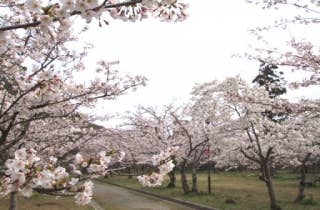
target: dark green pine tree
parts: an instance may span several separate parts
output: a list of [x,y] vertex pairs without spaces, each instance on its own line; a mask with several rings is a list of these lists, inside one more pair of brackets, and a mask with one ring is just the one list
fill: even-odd
[[[283,76],[283,72],[278,70],[278,65],[266,63],[262,61],[261,62],[259,69],[259,74],[254,78],[252,82],[264,87],[269,94],[270,99],[271,98],[275,98],[284,94],[287,92],[285,85],[286,85],[286,81],[284,77]],[[287,113],[276,113],[271,110],[267,110],[261,114],[276,122],[279,121],[286,119]]]

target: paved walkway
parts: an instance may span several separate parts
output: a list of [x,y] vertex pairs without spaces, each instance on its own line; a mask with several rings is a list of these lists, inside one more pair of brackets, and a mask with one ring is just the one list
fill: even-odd
[[95,182],[94,189],[94,198],[95,202],[92,203],[92,207],[98,210],[104,209],[107,210],[190,210],[192,209],[187,207],[176,204],[158,199],[138,193],[132,192],[122,188],[101,183],[102,182]]

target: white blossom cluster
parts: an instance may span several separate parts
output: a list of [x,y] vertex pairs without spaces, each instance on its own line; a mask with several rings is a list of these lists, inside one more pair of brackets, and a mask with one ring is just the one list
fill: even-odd
[[[2,196],[6,196],[11,192],[19,192],[26,197],[30,197],[33,191],[46,192],[63,192],[68,191],[73,192],[74,187],[78,182],[80,178],[86,178],[88,174],[89,178],[105,175],[107,172],[108,167],[111,161],[111,156],[107,156],[105,151],[99,153],[99,155],[95,158],[84,159],[80,153],[75,156],[74,165],[70,168],[72,169],[71,173],[67,173],[66,168],[57,165],[57,158],[51,157],[45,162],[38,157],[35,150],[23,148],[15,151],[13,159],[8,159],[5,164],[6,169],[5,176],[1,178],[0,193]],[[77,204],[82,205],[88,204],[91,200],[93,183],[89,180],[82,185],[76,188],[74,199]]]
[[[103,151],[99,153],[98,157],[94,158],[88,158],[86,159],[80,154],[79,153],[75,155],[74,165],[73,166],[75,175],[76,174],[80,175],[83,173],[80,171],[84,171],[90,174],[106,175],[107,171],[106,169],[108,168],[111,161],[111,156],[107,156],[105,151]],[[80,168],[80,170],[76,170],[79,168]]]
[[138,176],[137,178],[140,183],[144,186],[149,187],[153,187],[160,186],[162,183],[164,179],[164,175],[159,173],[154,172],[150,175],[146,175]]
[[180,0],[172,1],[172,0],[169,2],[175,2],[173,3],[161,4],[158,8],[154,9],[154,16],[161,18],[164,21],[183,21],[186,17],[187,16],[186,13],[187,6],[185,3],[178,1]]
[[152,164],[155,166],[161,165],[163,161],[164,161],[169,158],[170,158],[170,156],[174,155],[178,151],[179,147],[175,146],[167,148],[165,151],[162,151],[158,154],[152,156]]
[[[109,11],[112,17],[121,19],[126,21],[127,20],[135,21],[136,20],[141,20],[148,17],[148,13],[152,12],[153,16],[154,16],[159,18],[164,21],[181,21],[185,19],[187,15],[186,14],[187,5],[179,0],[144,0],[140,3],[134,4],[135,5],[123,6]],[[128,2],[128,0],[112,0],[112,3],[119,3]]]
[[126,6],[122,6],[116,9],[110,11],[110,15],[114,18],[116,19],[120,19],[125,21],[130,20],[130,21],[141,20],[144,18],[147,18],[148,12],[148,11],[147,7],[140,3],[136,3],[138,4]]
[[84,183],[81,188],[78,189],[78,191],[74,197],[75,199],[76,204],[80,205],[84,205],[89,204],[92,198],[93,193],[92,191],[93,185],[92,181],[89,180]]
[[[170,1],[168,0],[109,0],[105,1],[99,0],[57,0],[53,1],[41,0],[27,0],[23,1],[5,1],[1,7],[9,9],[3,11],[7,13],[8,17],[1,20],[0,35],[0,53],[3,53],[11,47],[10,41],[15,35],[12,30],[20,28],[37,27],[50,38],[66,38],[70,37],[70,27],[73,25],[71,17],[74,16],[79,16],[84,19],[88,23],[94,19],[98,20],[100,25],[102,19],[108,24],[107,18],[105,14],[109,14],[112,18],[132,21],[145,19],[150,13],[164,21],[180,21],[185,19],[187,15],[186,14],[187,5],[179,0]],[[21,14],[18,16],[15,14]]]
[[137,178],[140,183],[144,186],[149,187],[154,187],[159,186],[162,184],[165,175],[172,171],[175,166],[172,159],[171,159],[177,152],[179,148],[176,146],[172,147],[170,147],[164,151],[161,152],[157,155],[153,155],[152,157],[152,161],[153,165],[158,167],[159,172],[154,172],[150,174],[152,175],[146,175],[138,176]]

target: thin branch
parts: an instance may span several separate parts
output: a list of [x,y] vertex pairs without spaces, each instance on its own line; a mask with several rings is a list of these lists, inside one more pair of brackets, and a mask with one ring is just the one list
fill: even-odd
[[241,148],[240,151],[246,158],[255,162],[259,164],[260,164],[261,161],[258,159],[252,156],[251,156],[248,154]]
[[6,129],[2,132],[2,134],[0,138],[0,145],[4,143],[6,141],[8,134],[9,136],[10,131],[14,125],[14,123],[18,114],[19,114],[19,112],[15,112],[11,118],[10,122]]
[[310,12],[312,12],[320,14],[320,11],[313,9],[312,9],[308,7],[303,6],[296,3],[292,3],[286,2],[285,3],[281,3],[283,4],[290,5],[296,7],[300,9],[304,9]]
[[[135,4],[140,3],[143,1],[141,0],[131,0],[133,1],[119,3],[115,4],[111,4],[105,5],[106,1],[105,1],[99,6],[95,8],[90,9],[88,10],[96,11],[100,10],[102,8],[108,9],[109,8],[115,8],[123,6],[127,6]],[[15,25],[7,26],[0,27],[0,31],[6,31],[20,29],[25,29],[38,26],[41,24],[41,21],[36,21],[31,23],[19,24]],[[71,16],[78,15],[82,14],[81,13],[80,11],[74,11],[70,13]],[[54,21],[58,21],[60,19],[56,18],[55,17]]]
[[43,84],[40,82],[36,84],[28,90],[23,93],[13,101],[9,107],[2,113],[0,115],[0,119],[10,111],[21,99],[29,93],[34,91]]

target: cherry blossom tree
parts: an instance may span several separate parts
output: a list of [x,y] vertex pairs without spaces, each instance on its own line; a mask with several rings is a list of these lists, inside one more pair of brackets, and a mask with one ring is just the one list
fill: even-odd
[[140,182],[145,186],[152,187],[159,186],[161,185],[165,175],[171,172],[175,166],[174,162],[173,164],[172,156],[176,156],[175,155],[180,147],[174,146],[176,147],[170,147],[156,155],[152,155],[152,162],[154,166],[158,166],[158,171],[156,172],[151,173],[151,175],[147,175],[139,176],[137,177],[139,181]]
[[[17,204],[16,195],[19,191],[24,197],[30,197],[33,191],[57,196],[60,195],[73,195],[76,203],[80,205],[88,204],[92,198],[92,190],[93,184],[90,180],[85,182],[82,186],[75,187],[78,181],[82,181],[99,176],[108,174],[108,167],[112,160],[112,156],[104,151],[99,153],[96,157],[83,157],[80,153],[76,154],[73,163],[69,165],[70,171],[69,173],[66,168],[57,165],[57,158],[52,156],[45,160],[38,157],[35,150],[22,148],[14,152],[14,158],[7,160],[5,164],[5,174],[0,183],[0,195],[5,196],[10,194],[10,209],[17,209]],[[170,159],[171,155],[175,152],[177,148],[168,148],[167,150],[157,155],[153,156],[154,165],[158,167],[158,171],[151,174],[138,177],[142,184],[151,187],[161,185],[164,176],[171,171],[174,165]]]
[[319,140],[318,121],[318,112],[304,112],[290,117],[286,123],[288,127],[287,129],[286,137],[291,140],[286,142],[283,147],[282,157],[279,159],[277,164],[283,167],[298,168],[300,172],[300,179],[298,192],[297,196],[295,200],[296,203],[300,202],[304,199],[305,195],[304,191],[306,184],[306,175],[308,167],[318,163],[320,151],[319,148],[320,144]]
[[[80,113],[83,108],[93,108],[98,100],[112,100],[132,89],[145,84],[146,79],[141,76],[134,76],[122,75],[111,67],[118,62],[99,61],[93,69],[86,69],[83,60],[88,52],[88,46],[75,50],[70,45],[76,42],[78,33],[76,27],[85,32],[86,28],[85,22],[97,21],[101,26],[103,22],[108,24],[109,19],[116,18],[133,21],[143,19],[149,14],[153,14],[163,20],[176,21],[182,20],[186,17],[185,10],[187,5],[179,1],[155,1],[151,0],[113,1],[60,0],[54,1],[23,0],[17,1],[5,0],[0,3],[2,15],[0,21],[0,139],[1,167],[5,170],[1,191],[11,195],[11,209],[16,209],[15,197],[17,192],[24,191],[26,187],[41,192],[60,193],[66,189],[71,189],[70,177],[67,172],[55,163],[38,158],[35,151],[28,149],[20,148],[25,146],[29,148],[37,144],[36,149],[42,150],[41,157],[46,158],[51,154],[63,158],[82,144],[88,142],[91,137],[90,131],[90,119]],[[88,172],[104,172],[107,162],[105,153],[100,153],[98,158],[82,158],[78,154],[76,158],[81,168],[80,172],[84,170]],[[90,181],[80,190],[86,194],[76,195],[77,203],[88,203],[92,195]],[[77,79],[77,75],[85,71],[90,71],[96,77],[82,82]],[[69,143],[64,146],[59,146],[64,139]],[[46,178],[41,182],[37,179]]]
[[[299,38],[294,34],[292,34],[292,39],[288,41],[288,47],[283,49],[271,49],[267,46],[264,48],[257,49],[257,52],[250,55],[249,58],[261,60],[268,64],[273,64],[291,69],[293,71],[305,73],[304,79],[291,82],[289,85],[292,89],[305,88],[314,85],[319,85],[319,52],[318,48],[320,43],[312,42],[306,33],[305,37]],[[290,159],[285,159],[292,164],[299,167],[301,172],[301,177],[298,194],[295,202],[300,202],[304,197],[305,175],[307,166],[317,155],[316,149],[317,143],[313,135],[317,136],[317,132],[313,129],[313,122],[316,122],[314,118],[317,114],[319,109],[319,100],[302,100],[301,102],[294,105],[289,108],[295,119],[288,119],[292,124],[293,129],[287,134],[293,139],[294,143],[287,145],[291,154],[287,154]],[[299,25],[303,25],[308,31],[319,23],[319,1],[306,1],[286,0],[282,1],[272,0],[266,1],[248,1],[256,3],[266,9],[276,8],[280,11],[290,7],[295,10],[295,14],[276,21],[273,25],[258,28],[252,32],[259,37],[263,37],[264,32],[279,28],[286,29],[289,25],[293,27]],[[273,44],[268,40],[265,41],[269,41],[269,46]]]
[[[145,107],[141,106],[137,108],[137,110],[126,117],[127,121],[124,125],[128,126],[137,133],[139,133],[139,138],[135,141],[144,142],[145,146],[140,146],[140,148],[144,148],[145,153],[158,153],[166,148],[179,145],[176,141],[176,135],[173,129],[173,122],[171,117],[170,112],[174,110],[174,106],[170,105],[160,109],[153,107]],[[169,183],[167,187],[172,188],[176,186],[176,180],[175,171],[173,170],[168,174],[170,179]],[[175,157],[172,157],[173,161],[176,162]]]
[[[285,68],[288,68],[293,71],[303,72],[306,77],[301,80],[297,80],[289,83],[289,88],[294,89],[319,84],[319,53],[317,49],[319,46],[318,44],[308,40],[308,36],[306,33],[306,37],[300,38],[292,34],[292,39],[287,41],[287,47],[285,48],[274,47],[274,44],[268,40],[268,44],[265,48],[261,47],[257,48],[255,53],[248,54],[248,58],[261,61],[268,65],[274,65]],[[259,1],[261,0],[251,0],[247,2],[253,2],[265,9],[270,9],[274,8],[280,11],[290,7],[295,9],[295,15],[282,18],[281,20],[276,19],[273,25],[259,27],[255,29],[252,29],[252,33],[263,38],[266,32],[272,33],[272,30],[278,30],[282,26],[286,26],[290,25],[294,27],[296,25],[304,25],[304,27],[309,29],[314,25],[318,23],[319,7],[319,1],[308,1],[286,0],[281,1],[275,0]],[[309,105],[314,107],[316,104],[312,101],[313,105]],[[302,104],[307,105],[307,102]]]
[[[12,142],[18,143],[28,130],[31,122],[51,118],[60,118],[70,116],[82,106],[92,106],[99,99],[113,99],[130,89],[145,83],[145,78],[140,76],[132,77],[127,76],[119,77],[117,71],[109,69],[112,64],[103,61],[99,62],[95,71],[106,79],[105,81],[97,80],[85,85],[75,82],[73,77],[84,68],[82,61],[86,54],[86,50],[80,53],[72,52],[67,47],[67,43],[77,39],[72,34],[72,24],[68,22],[74,16],[79,16],[88,20],[95,18],[101,20],[104,13],[110,14],[114,17],[121,17],[125,19],[144,17],[146,12],[155,12],[160,18],[179,20],[186,16],[184,12],[186,5],[178,1],[110,1],[76,1],[62,1],[52,2],[27,0],[19,2],[15,1],[4,1],[1,6],[5,15],[1,20],[0,34],[1,40],[1,102],[1,123],[2,127],[1,144],[3,151],[12,146]],[[4,145],[10,138],[14,139],[8,145]]]
[[[216,81],[202,85],[197,91],[202,94],[202,99],[207,99],[212,102],[212,107],[222,106],[226,111],[220,114],[228,115],[229,121],[224,122],[222,130],[230,131],[238,131],[237,137],[239,137],[236,142],[232,142],[236,145],[235,151],[242,154],[247,160],[261,171],[260,179],[265,182],[268,191],[270,202],[270,208],[273,210],[281,209],[277,203],[270,170],[271,163],[281,156],[281,146],[285,140],[282,134],[285,129],[282,125],[273,121],[267,117],[260,114],[266,110],[271,110],[275,105],[279,105],[285,103],[285,100],[279,100],[275,98],[270,98],[264,88],[255,87],[251,87],[239,77],[234,78],[228,78],[222,82],[218,82]],[[282,109],[272,109],[280,111]]]
[[[194,192],[198,192],[197,172],[199,168],[201,160],[205,156],[205,152],[207,149],[209,141],[209,137],[206,131],[206,122],[202,118],[199,122],[197,118],[192,118],[191,110],[189,106],[184,106],[186,107],[181,107],[173,112],[170,112],[174,124],[173,131],[175,133],[176,141],[180,147],[179,157],[177,159],[179,163],[180,170],[181,176],[181,182],[184,193]],[[192,170],[192,186],[191,191],[188,184],[187,179],[186,170],[189,165]]]
[[[69,84],[59,79],[57,75],[49,75],[49,79],[36,78],[27,83],[25,89],[20,85],[11,85],[8,80],[15,84],[16,78],[17,74],[8,75],[5,81],[2,98],[2,110],[0,118],[2,131],[0,148],[3,155],[8,154],[14,150],[27,140],[25,137],[29,130],[34,133],[31,128],[42,130],[50,129],[50,124],[55,120],[56,123],[60,123],[54,119],[68,118],[69,122],[77,121],[77,111],[80,106],[91,106],[100,98],[111,99],[126,92],[129,89],[139,85],[144,84],[144,77],[129,78],[126,82],[121,78],[116,76],[111,70],[107,70],[107,82],[94,82],[90,87],[84,87],[74,84]],[[102,67],[108,68],[106,63],[102,62]],[[44,133],[49,136],[50,133],[40,132],[39,136]],[[46,138],[39,137],[43,140]]]
[[[145,135],[140,133],[140,131],[135,129],[131,127],[126,126],[124,127],[118,128],[112,131],[111,138],[113,139],[112,144],[112,148],[118,148],[125,152],[126,156],[123,162],[125,166],[125,170],[114,174],[118,175],[127,176],[130,180],[134,176],[139,176],[144,172],[143,168],[147,167],[149,168],[156,169],[155,168],[150,161],[152,156],[156,154],[156,151],[161,151],[156,146],[153,141],[149,138],[145,138]],[[143,169],[139,172],[139,167]]]
[[202,156],[201,162],[207,161],[208,173],[208,192],[211,192],[211,167],[218,168],[224,170],[229,170],[239,168],[242,163],[243,165],[243,159],[236,150],[238,145],[234,143],[235,139],[240,138],[237,130],[228,129],[233,115],[233,111],[225,105],[223,97],[211,91],[211,85],[205,83],[196,85],[193,88],[191,102],[191,114],[193,119],[198,122],[203,128],[201,134],[208,139],[208,146],[205,152],[206,154]]
[[[270,166],[277,167],[298,167],[301,171],[301,179],[297,201],[302,199],[304,195],[305,177],[305,169],[306,165],[317,159],[319,155],[318,150],[319,145],[317,137],[317,130],[313,127],[314,117],[318,114],[314,111],[302,111],[301,107],[310,107],[309,101],[306,101],[307,105],[300,103],[291,103],[287,100],[279,98],[270,98],[268,93],[263,88],[251,87],[239,78],[229,78],[220,83],[216,81],[211,83],[208,83],[198,86],[195,93],[199,94],[198,98],[206,101],[201,104],[211,103],[213,108],[217,109],[218,105],[230,109],[225,113],[235,113],[223,124],[221,132],[232,132],[232,134],[237,136],[230,144],[224,143],[224,147],[230,147],[228,153],[235,157],[234,158],[226,157],[225,153],[222,157],[230,161],[241,160],[241,164],[251,168],[257,167],[261,172],[260,179],[265,182],[269,195],[271,209],[281,209],[277,203],[270,170]],[[275,121],[267,116],[260,114],[265,110],[272,110],[276,114],[285,112],[290,113],[285,121]],[[243,155],[246,160],[242,159],[237,152]],[[225,152],[228,149],[224,148]]]
[[[136,112],[132,113],[128,116],[128,121],[126,124],[130,129],[135,131],[138,136],[135,141],[138,142],[143,142],[144,145],[140,145],[139,148],[143,148],[146,154],[150,154],[157,153],[170,146],[179,146],[179,151],[175,152],[174,160],[180,169],[182,180],[183,191],[187,194],[190,190],[187,181],[186,170],[190,165],[192,169],[192,192],[198,192],[197,177],[197,171],[204,156],[208,141],[208,137],[205,133],[205,129],[206,123],[197,121],[195,117],[193,120],[190,109],[184,108],[178,108],[173,105],[170,105],[160,109],[149,107],[139,107]],[[168,187],[175,186],[175,180],[176,180],[174,171],[169,172],[170,181]]]
[[[174,159],[178,151],[179,147],[170,145],[168,142],[164,145],[159,145],[151,138],[146,133],[142,134],[140,129],[137,129],[138,125],[133,126],[133,124],[127,125],[125,127],[114,129],[109,129],[101,128],[107,132],[104,132],[108,136],[99,135],[98,138],[97,144],[94,143],[95,146],[91,146],[93,150],[97,150],[97,147],[104,147],[113,149],[112,153],[116,152],[120,152],[120,158],[125,152],[126,156],[121,158],[121,163],[124,167],[116,168],[110,167],[110,171],[122,176],[123,172],[116,173],[120,169],[129,169],[129,172],[132,166],[147,164],[153,169],[148,171],[145,176],[141,173],[133,174],[129,173],[130,177],[137,176],[138,180],[143,186],[154,187],[161,185],[165,175],[171,173],[171,172],[175,166]],[[147,128],[142,131],[145,132]],[[140,123],[139,126],[143,126]]]
[[111,160],[111,156],[107,156],[105,152],[101,152],[97,157],[85,159],[79,153],[75,157],[71,173],[67,172],[66,168],[57,165],[57,158],[52,156],[45,160],[38,157],[35,150],[22,148],[14,152],[14,158],[7,160],[5,164],[6,171],[4,176],[1,181],[1,195],[5,196],[10,194],[10,209],[17,209],[16,195],[19,191],[24,197],[30,197],[34,191],[51,195],[64,195],[66,190],[73,195],[77,204],[83,205],[89,203],[92,197],[92,181],[87,181],[81,186],[77,188],[72,187],[80,180],[84,180],[88,177],[94,177],[98,175],[103,175],[107,172],[106,169]]

